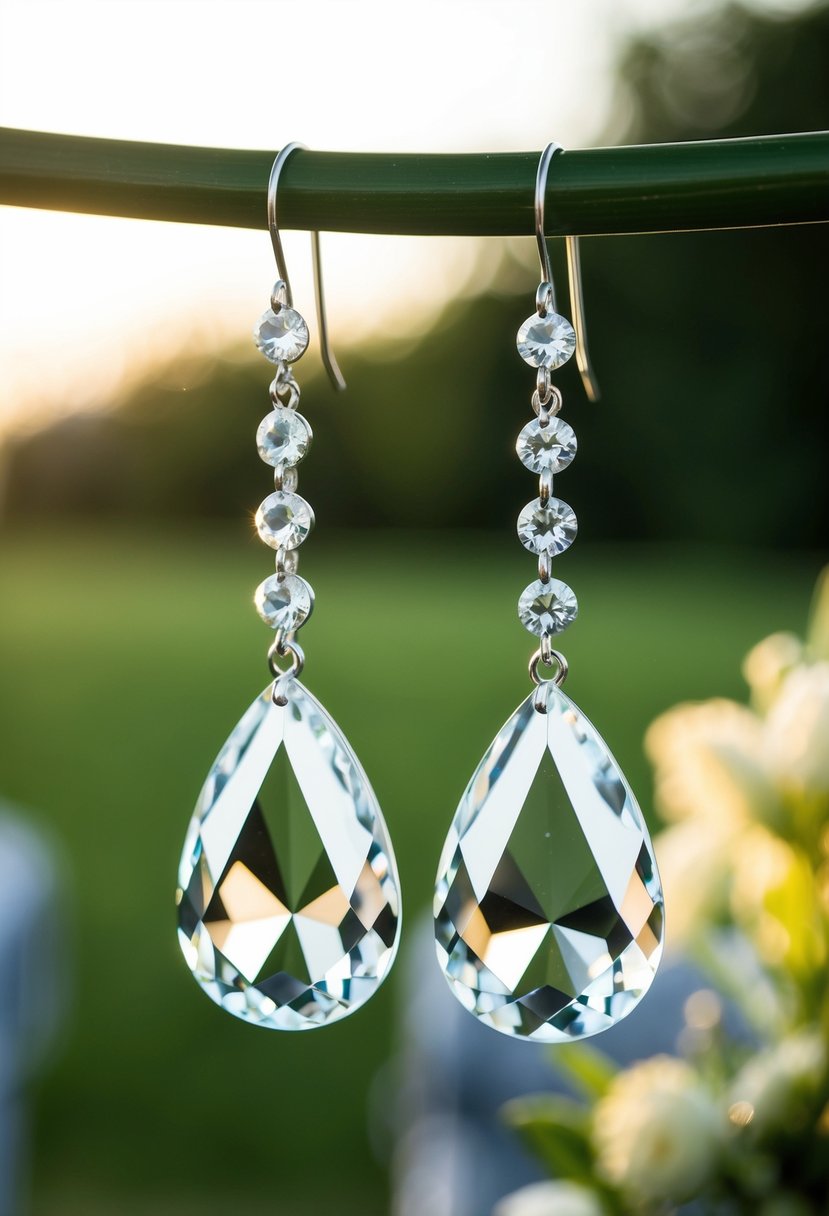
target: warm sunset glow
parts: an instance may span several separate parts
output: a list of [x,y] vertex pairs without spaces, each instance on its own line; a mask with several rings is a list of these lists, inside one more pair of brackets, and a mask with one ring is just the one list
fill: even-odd
[[[433,0],[406,7],[376,2],[272,3],[249,0],[141,2],[6,0],[0,15],[0,125],[80,134],[218,146],[275,147],[293,138],[329,150],[500,150],[539,147],[553,136],[567,147],[594,142],[609,124],[613,60],[620,30],[631,35],[640,24],[667,18],[684,6],[676,0],[595,0],[570,7],[531,0],[520,4]],[[0,208],[0,360],[4,387],[0,407],[0,434],[70,409],[108,402],[125,377],[190,341],[208,351],[229,340],[245,340],[269,293],[274,270],[266,234],[253,232]],[[479,249],[474,241],[331,235],[324,243],[332,333],[340,346],[380,331],[404,336],[467,286]],[[298,302],[307,316],[313,316],[307,237],[289,234],[287,248]]]

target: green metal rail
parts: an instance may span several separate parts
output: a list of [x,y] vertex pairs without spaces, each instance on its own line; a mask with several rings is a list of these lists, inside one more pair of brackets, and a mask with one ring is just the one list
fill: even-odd
[[[575,150],[557,157],[548,183],[548,234],[607,234],[799,224],[829,220],[829,131],[731,140]],[[120,141],[0,128],[0,204],[215,225],[264,228],[266,187],[274,152],[220,149]],[[280,221],[284,227],[349,232],[427,235],[526,235],[532,232],[532,199],[539,152],[496,154],[374,154],[307,151],[295,154],[287,164],[280,187]]]

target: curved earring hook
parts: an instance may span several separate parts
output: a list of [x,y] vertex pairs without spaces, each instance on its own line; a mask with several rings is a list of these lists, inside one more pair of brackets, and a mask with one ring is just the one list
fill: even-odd
[[[578,237],[568,235],[565,239],[567,258],[569,287],[576,342],[576,361],[586,395],[591,402],[599,401],[600,393],[591,362],[587,342],[579,243]],[[550,285],[550,300],[552,308],[556,310],[556,305],[551,262],[545,234],[544,215],[548,173],[553,157],[558,153],[563,153],[563,147],[551,141],[542,152],[537,171],[534,208],[535,214],[535,233],[539,257],[541,280]]]
[[[290,308],[294,304],[277,218],[277,202],[279,178],[284,165],[292,153],[298,150],[307,150],[304,144],[292,142],[281,149],[273,162],[268,183],[267,210],[268,224],[279,276],[284,283],[286,302]],[[321,264],[320,233],[312,229],[312,256],[316,303],[316,312],[319,328],[322,360],[332,386],[339,391],[345,390],[346,384],[331,347],[327,322]]]

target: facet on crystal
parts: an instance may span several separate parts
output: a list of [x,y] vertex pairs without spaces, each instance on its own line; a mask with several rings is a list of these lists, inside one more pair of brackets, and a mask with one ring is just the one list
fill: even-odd
[[557,498],[550,497],[545,504],[538,497],[522,509],[517,521],[517,534],[523,546],[536,555],[547,553],[551,555],[561,554],[571,545],[577,534],[577,522],[575,514],[569,504]]
[[546,581],[537,580],[530,584],[519,597],[518,612],[520,621],[528,631],[538,637],[560,633],[577,618],[578,607],[576,596],[570,587],[561,580],[551,578]]
[[256,512],[255,521],[260,538],[273,549],[283,548],[289,550],[296,549],[306,538],[314,524],[314,513],[307,501],[297,494],[286,490],[277,490],[265,498]]
[[258,428],[256,439],[259,455],[264,462],[275,467],[281,465],[291,467],[300,463],[307,453],[311,442],[312,435],[310,426],[306,419],[295,410],[284,407],[276,407],[263,419]]
[[286,633],[293,632],[302,626],[310,615],[313,607],[314,599],[312,588],[302,577],[292,573],[270,575],[257,588],[254,594],[254,601],[257,611],[265,623],[276,629],[280,629]]
[[486,1024],[506,1034],[539,1042],[563,1042],[601,1032],[628,1014],[648,990],[663,950],[663,897],[651,841],[635,797],[602,738],[580,710],[551,680],[528,697],[502,728],[475,771],[455,813],[438,868],[434,908],[437,955],[450,987],[462,1004]]
[[549,312],[543,317],[533,313],[521,326],[517,335],[517,345],[518,353],[524,361],[534,368],[547,368],[553,370],[566,363],[575,351],[576,341],[574,329],[567,319],[554,312]]
[[296,679],[282,678],[279,689],[287,704],[275,705],[270,685],[255,701],[232,732],[208,774],[189,826],[180,863],[177,894],[179,944],[194,977],[210,998],[233,1015],[270,1029],[303,1030],[331,1023],[351,1013],[374,993],[391,966],[399,942],[400,894],[395,860],[377,799],[353,751],[327,712]]
[[533,419],[521,430],[516,443],[516,451],[524,466],[537,475],[560,472],[572,462],[577,450],[577,440],[572,427],[558,416],[549,419],[543,428],[538,419]]
[[271,308],[267,309],[254,329],[254,339],[257,347],[268,360],[274,363],[284,362],[289,363],[296,361],[306,350],[309,340],[309,330],[303,317],[291,307],[283,306],[276,312]]

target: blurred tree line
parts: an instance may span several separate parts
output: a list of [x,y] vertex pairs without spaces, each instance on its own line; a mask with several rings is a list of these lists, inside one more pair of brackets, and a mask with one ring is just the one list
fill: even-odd
[[[825,352],[823,295],[829,245],[827,226],[595,239],[583,244],[591,347],[604,393],[599,406],[586,404],[572,363],[557,378],[579,438],[579,459],[562,491],[578,512],[583,535],[592,539],[712,540],[810,546],[822,544],[829,530],[829,484],[822,440],[829,374]],[[325,526],[506,527],[532,490],[511,446],[527,414],[532,377],[515,353],[514,333],[533,305],[536,268],[529,233],[527,241],[482,248],[482,258],[504,258],[503,291],[451,303],[424,337],[401,348],[351,350],[347,360],[348,395],[334,399],[318,371],[302,367],[303,404],[316,430],[313,460],[303,481]],[[170,520],[239,515],[257,505],[264,475],[251,438],[267,403],[267,366],[252,349],[248,359],[231,352],[208,367],[183,360],[158,371],[109,413],[71,417],[15,445],[9,456],[6,511],[10,519],[101,515]],[[613,143],[676,141],[818,129],[829,125],[829,8],[825,4],[784,18],[736,5],[677,24],[629,45],[621,59]],[[516,274],[514,257],[525,259],[526,273]]]

